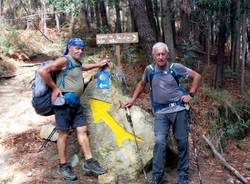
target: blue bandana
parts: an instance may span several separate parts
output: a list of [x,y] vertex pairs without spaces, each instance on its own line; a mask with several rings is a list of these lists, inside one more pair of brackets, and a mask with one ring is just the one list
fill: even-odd
[[84,47],[86,45],[84,41],[82,39],[78,38],[70,38],[64,50],[64,55],[67,55],[68,53],[68,48],[71,46],[79,46]]

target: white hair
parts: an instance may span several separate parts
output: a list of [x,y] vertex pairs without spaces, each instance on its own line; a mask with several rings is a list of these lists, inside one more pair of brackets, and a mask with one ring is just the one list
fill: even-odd
[[152,54],[154,55],[156,49],[163,48],[165,48],[168,54],[169,52],[169,50],[167,44],[166,44],[162,42],[157,42],[157,43],[153,45],[152,50]]

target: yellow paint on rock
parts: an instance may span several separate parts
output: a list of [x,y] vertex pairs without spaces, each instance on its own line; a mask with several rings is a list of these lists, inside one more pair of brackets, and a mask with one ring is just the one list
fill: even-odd
[[136,136],[134,137],[134,135],[132,133],[128,132],[109,114],[108,110],[109,108],[112,104],[108,102],[92,98],[90,100],[90,104],[93,117],[94,121],[94,123],[96,123],[102,119],[111,129],[115,135],[118,145],[119,146],[121,146],[124,140],[127,139],[131,140],[135,140],[135,137],[137,141],[143,141],[140,137]]

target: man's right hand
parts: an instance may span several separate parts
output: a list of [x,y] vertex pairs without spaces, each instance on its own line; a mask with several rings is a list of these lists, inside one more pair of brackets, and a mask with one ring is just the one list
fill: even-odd
[[61,90],[59,88],[55,88],[55,90],[54,88],[52,92],[51,99],[51,100],[53,104],[58,96],[63,96]]
[[125,102],[123,106],[125,107],[123,108],[129,108],[133,105],[134,101],[135,100],[130,99],[129,100]]

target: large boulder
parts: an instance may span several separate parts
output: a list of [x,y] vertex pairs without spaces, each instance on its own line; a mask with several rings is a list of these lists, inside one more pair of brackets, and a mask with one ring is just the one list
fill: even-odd
[[90,133],[90,142],[93,155],[101,164],[108,169],[108,171],[119,175],[134,176],[139,174],[142,170],[139,158],[139,153],[136,147],[135,140],[137,140],[144,164],[148,163],[152,160],[154,138],[153,135],[153,119],[151,115],[139,107],[134,105],[130,110],[131,115],[136,138],[135,138],[130,125],[126,118],[126,112],[122,105],[129,97],[122,95],[121,84],[121,80],[114,73],[111,77],[111,84],[109,89],[100,89],[96,88],[96,79],[93,79],[88,85],[82,98],[82,103],[88,124],[88,128]]

